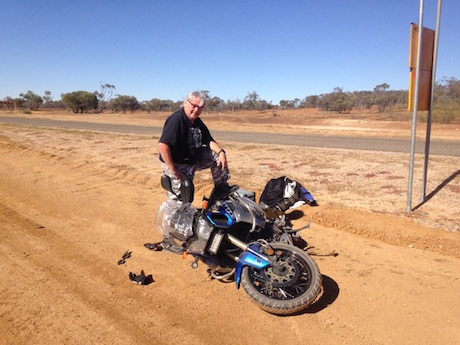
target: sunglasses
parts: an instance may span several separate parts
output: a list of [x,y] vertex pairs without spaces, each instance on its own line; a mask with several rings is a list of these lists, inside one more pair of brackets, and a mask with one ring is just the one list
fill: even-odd
[[199,106],[193,103],[189,100],[188,99],[189,104],[193,107],[194,110],[203,110],[204,108],[204,106]]

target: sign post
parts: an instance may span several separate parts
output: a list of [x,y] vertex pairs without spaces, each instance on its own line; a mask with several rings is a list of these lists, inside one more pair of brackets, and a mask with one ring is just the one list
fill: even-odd
[[[421,56],[422,36],[423,30],[418,30],[418,42],[421,43],[417,45],[417,58],[415,78],[414,96],[414,103],[408,102],[410,107],[412,103],[413,113],[412,121],[411,142],[410,162],[409,167],[408,192],[407,196],[406,213],[411,215],[412,209],[412,196],[413,174],[414,163],[415,147],[416,126],[417,118],[417,113],[419,90],[419,84],[420,66]],[[419,21],[419,27],[423,29],[423,20],[424,0],[420,0]],[[410,57],[412,60],[412,51]],[[412,77],[412,70],[411,75]]]
[[426,189],[427,175],[429,154],[430,146],[431,126],[433,103],[433,95],[435,86],[437,58],[439,38],[440,22],[441,12],[442,0],[438,0],[437,7],[436,27],[434,37],[433,58],[431,80],[431,86],[430,99],[427,120],[427,126],[425,144],[425,154],[423,174],[422,187],[420,201],[421,203],[425,202],[426,198]]
[[431,118],[433,99],[433,92],[435,84],[435,76],[440,20],[441,4],[442,0],[438,0],[436,31],[431,30],[423,27],[424,0],[420,0],[419,25],[411,24],[410,47],[409,61],[410,73],[409,102],[408,100],[409,110],[413,110],[412,122],[411,145],[408,189],[406,211],[407,215],[412,212],[412,192],[415,148],[417,113],[418,110],[428,110],[427,123],[427,129],[425,147],[425,157],[422,188],[421,202],[425,201],[427,170],[430,143],[431,123]]

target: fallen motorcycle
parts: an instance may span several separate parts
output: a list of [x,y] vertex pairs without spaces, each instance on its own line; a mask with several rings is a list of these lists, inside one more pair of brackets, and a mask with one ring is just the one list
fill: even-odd
[[[322,279],[318,266],[305,250],[293,244],[300,238],[297,232],[303,229],[293,229],[283,212],[278,208],[272,208],[255,202],[255,193],[234,186],[224,195],[215,200],[204,199],[203,208],[197,209],[192,205],[194,192],[193,183],[185,180],[176,201],[170,199],[161,205],[156,217],[156,227],[176,245],[195,258],[192,267],[197,268],[200,261],[209,267],[208,271],[213,278],[222,281],[234,281],[238,289],[241,285],[250,297],[259,307],[268,312],[279,315],[292,315],[306,309],[317,297],[321,291]],[[161,182],[164,189],[173,193],[170,178],[163,176]]]

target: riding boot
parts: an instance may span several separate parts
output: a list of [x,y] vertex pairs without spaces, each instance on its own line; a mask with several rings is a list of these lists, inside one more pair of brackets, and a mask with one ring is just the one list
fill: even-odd
[[222,184],[216,184],[211,193],[209,198],[208,205],[212,206],[216,201],[225,199],[230,191],[231,187],[226,183]]

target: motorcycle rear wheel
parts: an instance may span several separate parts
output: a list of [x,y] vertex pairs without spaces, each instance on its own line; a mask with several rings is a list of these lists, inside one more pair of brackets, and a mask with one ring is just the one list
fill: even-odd
[[300,248],[286,244],[273,242],[269,245],[274,249],[274,254],[269,256],[279,264],[279,268],[270,267],[260,270],[247,266],[243,267],[241,278],[241,284],[252,300],[261,308],[270,313],[278,315],[290,315],[298,313],[306,308],[314,301],[321,291],[322,279],[318,266],[312,258]]

